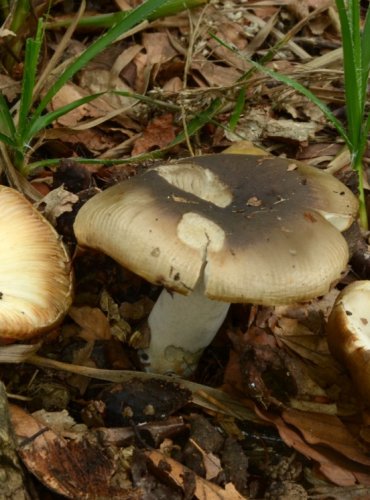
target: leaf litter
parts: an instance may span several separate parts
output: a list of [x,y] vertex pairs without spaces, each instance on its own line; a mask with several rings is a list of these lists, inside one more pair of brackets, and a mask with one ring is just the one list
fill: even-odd
[[[246,102],[234,129],[227,126],[250,63],[215,42],[212,32],[250,57],[260,58],[290,30],[292,36],[278,48],[269,66],[298,80],[342,113],[344,101],[337,16],[329,1],[230,1],[208,3],[198,9],[157,20],[106,50],[88,65],[54,97],[50,111],[93,92],[103,95],[58,119],[33,148],[34,159],[60,157],[61,170],[51,165],[34,172],[31,181],[45,196],[39,204],[67,242],[74,259],[76,290],[74,305],[62,325],[46,337],[36,356],[24,347],[29,362],[12,367],[11,360],[23,360],[20,346],[4,346],[0,352],[3,380],[15,403],[6,407],[17,438],[16,450],[42,493],[43,486],[68,498],[196,498],[200,499],[277,498],[368,498],[370,494],[370,418],[368,409],[362,407],[346,371],[330,356],[325,337],[325,322],[340,288],[357,277],[352,268],[329,294],[306,304],[276,308],[233,306],[224,327],[205,354],[194,382],[166,380],[134,370],[138,368],[136,349],[146,344],[145,321],[158,290],[104,256],[76,250],[71,227],[73,218],[82,202],[99,190],[138,173],[151,163],[128,163],[133,156],[166,149],[189,122],[207,109],[216,98],[222,99],[222,110],[191,138],[186,136],[168,151],[171,158],[220,151],[241,138],[270,153],[301,159],[324,168],[336,162],[343,146],[318,111],[300,95],[261,74],[253,73],[245,80]],[[96,33],[75,31],[64,56],[73,58]],[[17,75],[0,74],[0,87],[10,102],[20,90]],[[169,390],[187,395],[170,412],[161,401]],[[350,186],[353,182],[348,159],[341,162],[337,175]],[[60,32],[47,34],[49,50],[57,48]],[[126,418],[112,426],[111,404]],[[128,165],[109,166],[104,160],[124,157]],[[62,5],[52,11],[56,21],[66,14]],[[128,9],[138,2],[116,2],[118,9]],[[82,156],[88,161],[83,166],[73,162]],[[367,267],[356,266],[362,270],[361,278],[367,278]],[[48,407],[48,420],[39,414]],[[149,100],[139,100],[135,94],[144,94]]]

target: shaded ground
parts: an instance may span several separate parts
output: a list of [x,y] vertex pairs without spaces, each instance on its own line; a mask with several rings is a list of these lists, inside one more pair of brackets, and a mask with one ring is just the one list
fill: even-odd
[[[325,322],[340,288],[357,278],[367,279],[367,240],[357,231],[350,238],[354,257],[347,275],[328,295],[298,306],[276,307],[233,306],[220,333],[204,354],[194,380],[176,382],[141,373],[136,352],[144,341],[141,328],[160,290],[122,268],[106,256],[76,249],[72,225],[79,206],[97,191],[136,174],[152,164],[150,158],[139,163],[130,157],[167,147],[191,120],[204,113],[208,119],[198,132],[162,154],[166,158],[220,152],[232,142],[243,139],[273,154],[299,159],[334,173],[355,191],[356,182],[340,140],[315,106],[291,89],[260,74],[252,74],[242,86],[238,80],[251,68],[247,58],[259,58],[288,32],[289,36],[276,53],[270,65],[302,82],[330,105],[340,119],[345,117],[340,44],[336,11],[324,0],[288,2],[214,2],[199,9],[154,22],[114,45],[91,63],[55,97],[54,109],[79,97],[111,87],[149,95],[149,102],[107,94],[59,119],[33,148],[32,160],[61,157],[60,165],[36,170],[29,181],[44,198],[38,206],[55,226],[72,254],[76,281],[75,301],[63,324],[34,348],[38,353],[23,364],[0,364],[1,376],[12,404],[8,410],[2,393],[0,462],[5,471],[0,498],[119,498],[126,499],[351,498],[370,498],[370,417],[346,372],[329,354],[325,334]],[[0,73],[0,87],[11,102],[18,96],[21,65],[14,65],[12,71]],[[99,32],[77,30],[64,54],[65,60],[82,50]],[[52,29],[46,34],[45,61],[57,46],[62,32]],[[241,50],[245,59],[218,44],[209,31]],[[63,1],[51,10],[56,20],[68,12],[72,5]],[[102,163],[78,165],[73,157],[100,158]],[[103,159],[129,159],[125,164],[108,166]],[[126,5],[126,1],[104,6],[109,11]],[[11,430],[17,437],[17,456]],[[241,88],[245,88],[245,102],[241,101]]]

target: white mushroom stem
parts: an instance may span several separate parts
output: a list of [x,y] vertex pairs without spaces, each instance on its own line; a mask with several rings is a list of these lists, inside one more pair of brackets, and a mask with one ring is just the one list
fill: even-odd
[[149,316],[148,320],[151,336],[150,346],[146,349],[141,351],[141,360],[147,371],[162,373],[170,373],[185,377],[191,375],[195,370],[202,352],[213,340],[225,318],[230,305],[228,303],[211,300],[204,295],[204,285],[201,279],[191,294],[186,296],[163,290]]

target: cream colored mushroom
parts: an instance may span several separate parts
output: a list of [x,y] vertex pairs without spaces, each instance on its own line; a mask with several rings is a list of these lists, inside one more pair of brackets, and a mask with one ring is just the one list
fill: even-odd
[[70,260],[66,251],[58,235],[54,229],[28,201],[19,192],[4,186],[0,186],[0,205],[1,209],[0,226],[0,342],[10,342],[32,338],[50,329],[61,321],[69,308],[72,298],[72,278]]
[[348,369],[357,391],[364,403],[368,406],[370,403],[370,281],[366,280],[362,281],[356,281],[344,288],[337,298],[333,308],[328,318],[327,331],[328,345],[334,357],[339,361]]
[[325,294],[345,269],[348,261],[348,246],[340,232],[349,227],[357,214],[357,199],[340,181],[330,175],[294,161],[275,157],[229,154],[196,157],[158,166],[136,177],[112,187],[89,200],[77,215],[74,228],[79,244],[102,251],[130,270],[155,284],[163,285],[164,289],[148,319],[151,335],[151,344],[141,357],[148,370],[185,375],[192,373],[204,348],[211,342],[225,317],[230,303],[237,302],[270,305],[301,301]]

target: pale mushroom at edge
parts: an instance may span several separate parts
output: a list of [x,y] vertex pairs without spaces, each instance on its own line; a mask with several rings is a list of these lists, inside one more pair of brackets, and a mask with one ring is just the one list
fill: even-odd
[[36,337],[49,330],[62,321],[72,301],[73,282],[70,258],[56,231],[42,215],[20,193],[13,189],[5,186],[0,186],[0,231],[1,235],[0,246],[0,343],[6,343],[27,340]]

